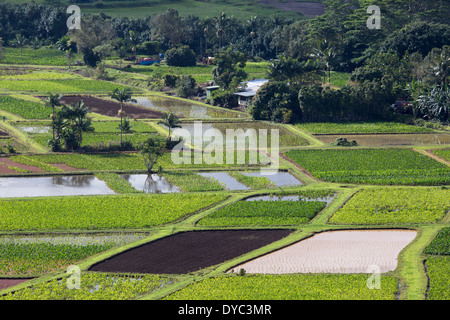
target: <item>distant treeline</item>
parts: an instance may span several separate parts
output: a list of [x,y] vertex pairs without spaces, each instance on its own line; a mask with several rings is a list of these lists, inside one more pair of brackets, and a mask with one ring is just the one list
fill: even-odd
[[[249,57],[268,59],[276,58],[281,55],[302,60],[309,59],[319,44],[325,42],[334,49],[333,70],[351,71],[365,63],[367,59],[381,48],[399,50],[420,51],[424,56],[432,49],[449,43],[449,32],[442,33],[442,24],[448,32],[450,6],[449,1],[439,0],[401,0],[397,1],[379,0],[377,4],[381,10],[381,30],[372,30],[367,28],[367,19],[371,16],[366,12],[371,1],[363,0],[325,0],[326,13],[313,19],[271,18],[252,17],[244,22],[233,17],[231,12],[226,12],[217,17],[203,18],[193,16],[181,17],[175,9],[147,18],[110,17],[100,13],[106,24],[110,24],[115,32],[115,38],[124,40],[115,45],[128,49],[124,42],[130,40],[130,30],[133,34],[132,41],[134,45],[158,41],[158,49],[164,52],[175,46],[188,45],[199,56],[213,55],[217,50],[232,46],[236,50],[244,53]],[[50,44],[55,43],[68,32],[66,22],[70,14],[66,13],[67,6],[30,3],[23,5],[0,3],[0,36],[7,47],[19,33],[26,39],[38,38],[46,41]],[[425,22],[431,24],[418,39],[404,27],[413,22]],[[424,48],[407,47],[412,45]],[[439,29],[433,26],[439,23]]]

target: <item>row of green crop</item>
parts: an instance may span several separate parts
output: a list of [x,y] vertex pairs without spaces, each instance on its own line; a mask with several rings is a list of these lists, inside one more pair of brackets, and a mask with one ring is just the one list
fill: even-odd
[[145,194],[104,196],[49,197],[45,198],[4,200],[0,201],[0,230],[66,230],[77,229],[88,230],[111,229],[125,229],[148,228],[173,222],[226,199],[227,195],[211,194],[178,194],[159,194],[149,195]]
[[426,248],[424,252],[425,254],[429,255],[426,259],[426,269],[429,279],[429,286],[427,292],[427,300],[450,300],[450,292],[448,288],[450,281],[450,227],[443,227],[438,233],[431,243]]
[[432,151],[434,154],[448,161],[450,161],[450,148],[446,148],[448,149],[437,149]]
[[260,200],[248,201],[242,200],[220,209],[210,214],[198,222],[198,225],[213,226],[268,226],[291,225],[296,225],[309,222],[315,215],[326,207],[326,202],[316,201],[285,200],[279,201],[272,201]]
[[[30,129],[29,131],[31,134],[36,133],[31,130],[35,127],[41,131],[48,129],[47,132],[50,132],[51,128],[51,121],[42,121],[44,120],[37,121],[29,120],[25,121],[24,120],[18,121],[11,122],[12,125],[22,130]],[[95,133],[120,133],[120,120],[116,121],[93,121],[92,124]],[[154,127],[143,121],[135,120],[130,120],[131,133],[154,133],[157,131]],[[129,132],[124,132],[125,134]]]
[[145,170],[145,165],[142,156],[136,153],[130,153],[128,154],[56,154],[34,155],[24,155],[12,156],[10,160],[23,164],[36,166],[43,169],[48,172],[60,172],[62,170],[50,165],[61,163],[75,168],[98,171],[123,170]]
[[117,233],[108,235],[68,235],[56,236],[52,235],[16,236],[4,236],[0,237],[0,275],[5,276],[34,276],[60,269],[76,263],[94,254],[144,238],[147,234],[144,233],[124,234]]
[[286,274],[284,275],[248,275],[242,276],[232,275],[210,278],[192,284],[168,296],[165,300],[291,300],[394,300],[398,289],[398,282],[396,278],[389,276],[380,276],[381,289],[372,289],[367,285],[369,276],[362,274]]
[[13,292],[0,297],[1,300],[127,300],[138,299],[143,296],[166,285],[170,285],[176,281],[177,278],[157,275],[131,275],[115,274],[93,273],[82,273],[78,284],[80,288],[75,288],[76,282],[71,278],[54,279],[48,282],[37,284],[31,287]]
[[14,98],[9,96],[4,95],[0,95],[0,115],[2,110],[15,114],[27,119],[49,119],[52,112],[52,108],[47,107],[43,104]]
[[[35,65],[58,66],[66,66],[67,62],[64,53],[55,48],[51,48],[43,47],[37,50],[27,47],[19,49],[20,48],[10,48],[6,47],[8,48],[4,48],[4,53],[1,60],[1,64],[24,64]],[[76,57],[81,59],[81,55],[77,54]]]
[[351,198],[347,201],[343,207],[333,214],[329,221],[335,224],[353,224],[364,225],[369,224],[373,225],[382,224],[415,224],[433,222],[438,222],[447,214],[450,209],[450,189],[444,188],[434,188],[414,187],[405,188],[383,188],[367,189],[359,191]]
[[218,181],[212,178],[206,177],[199,175],[194,172],[187,171],[185,172],[163,172],[162,175],[171,183],[177,186],[182,190],[188,192],[213,191],[218,191],[225,190],[225,187]]
[[317,178],[332,182],[345,183],[382,184],[395,185],[427,185],[450,184],[450,168],[424,155],[409,149],[355,149],[351,150],[339,149],[317,149],[313,150],[293,150],[286,153],[285,155],[317,177]]
[[[12,156],[10,160],[23,164],[31,165],[39,167],[48,172],[60,172],[60,169],[50,166],[53,164],[62,163],[75,168],[97,171],[109,171],[113,170],[120,171],[146,170],[145,162],[142,155],[138,153],[124,153],[120,154],[56,154],[34,155],[24,155]],[[184,158],[179,159],[177,153],[173,158],[171,153],[166,153],[158,159],[155,168],[162,166],[163,169],[168,168],[190,168],[248,166],[261,166],[261,163],[253,165],[249,160],[249,152],[245,153],[244,161],[241,162],[236,151],[229,164],[225,153],[214,162],[210,162],[206,159],[202,158],[201,162],[197,163],[196,156],[192,153]],[[264,162],[266,157],[258,157],[258,161]],[[183,153],[179,154],[182,158]]]
[[[84,133],[82,142],[80,147],[107,148],[108,144],[120,143],[121,137],[120,132],[116,133],[99,133],[93,132],[91,133]],[[123,133],[122,138],[124,143],[130,143],[136,148],[141,144],[146,141],[151,133]],[[48,142],[52,137],[52,133],[38,133],[34,134],[30,134],[30,137],[36,142],[42,146],[46,147],[48,146]]]
[[118,88],[122,88],[125,87],[111,82],[98,80],[78,79],[50,80],[42,80],[38,81],[30,80],[18,80],[0,79],[0,89],[6,89],[12,91],[45,93],[49,92],[70,93],[109,93]]

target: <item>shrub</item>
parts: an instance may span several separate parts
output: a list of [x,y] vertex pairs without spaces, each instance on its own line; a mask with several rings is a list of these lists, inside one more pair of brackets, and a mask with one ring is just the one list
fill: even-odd
[[165,60],[167,65],[172,66],[177,66],[181,67],[194,66],[196,65],[196,59],[194,51],[188,46],[182,46],[180,47],[176,47],[166,51],[165,56]]
[[236,95],[235,95],[233,91],[225,90],[217,90],[213,92],[212,92],[211,96],[209,99],[209,103],[212,105],[221,107],[226,108],[234,108],[238,106],[238,99]]

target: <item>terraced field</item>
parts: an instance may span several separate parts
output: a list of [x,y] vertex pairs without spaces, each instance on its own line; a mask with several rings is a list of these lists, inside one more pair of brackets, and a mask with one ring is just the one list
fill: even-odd
[[[202,121],[206,128],[215,127],[222,131],[235,128],[280,129],[280,148],[278,176],[267,173],[269,165],[260,154],[258,163],[250,163],[250,150],[246,150],[243,163],[210,163],[196,150],[186,157],[186,163],[175,163],[170,152],[157,159],[156,168],[161,167],[161,171],[148,174],[142,155],[136,149],[125,151],[109,150],[120,138],[118,104],[107,97],[113,89],[125,85],[106,81],[97,81],[59,70],[40,70],[0,76],[0,113],[7,116],[0,126],[0,190],[19,188],[24,194],[0,198],[0,299],[51,299],[55,300],[110,299],[193,300],[197,299],[284,300],[405,300],[448,299],[450,165],[447,144],[370,147],[365,146],[345,147],[321,141],[320,134],[392,135],[405,134],[449,134],[428,129],[397,123],[309,124],[287,125],[254,121],[244,112],[213,108],[200,102],[160,96],[152,106],[139,102],[128,105],[148,112],[130,119],[131,131],[123,136],[134,145],[151,136],[167,137],[167,128],[159,124],[164,107],[186,113],[189,117],[180,117],[181,125],[187,128],[197,121]],[[334,231],[358,230],[364,236],[372,231],[388,229],[407,231],[413,234],[393,256],[395,268],[377,274],[376,265],[363,266],[364,272],[320,272],[313,274],[296,270],[295,255],[280,255],[283,249],[305,244],[315,236]],[[51,152],[47,144],[52,135],[50,116],[52,109],[43,103],[42,98],[49,90],[66,94],[67,102],[89,96],[94,105],[89,113],[95,130],[84,135],[83,150]],[[249,262],[256,262],[268,259],[274,267],[288,265],[295,269],[293,274],[258,274],[240,267]],[[87,191],[100,182],[108,194],[62,195],[64,189]],[[36,192],[42,182],[33,178],[44,178],[48,189],[57,190],[51,195],[34,195],[26,188],[33,183]],[[370,244],[365,240],[358,243],[365,254],[372,255]],[[347,259],[338,259],[336,270],[348,270]],[[393,244],[385,240],[380,255],[391,251]],[[16,150],[12,153],[3,141],[14,139]],[[140,89],[140,97],[156,97],[154,93]],[[325,259],[333,254],[326,245],[321,257]],[[381,282],[381,290],[369,281],[375,277]],[[70,290],[77,280],[81,280],[81,290]],[[80,271],[80,279],[70,270],[74,268]],[[91,151],[100,145],[104,145],[103,151]],[[217,153],[219,159],[226,160],[226,154]]]

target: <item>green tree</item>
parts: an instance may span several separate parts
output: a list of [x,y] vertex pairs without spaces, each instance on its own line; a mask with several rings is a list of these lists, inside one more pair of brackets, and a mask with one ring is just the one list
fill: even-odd
[[76,149],[82,145],[83,137],[83,132],[92,132],[95,130],[92,124],[92,120],[88,116],[90,109],[86,106],[82,100],[81,100],[75,104],[72,104],[69,106],[64,105],[60,112],[62,118],[67,119],[69,123],[68,128],[70,128],[70,132],[66,132],[66,137],[70,137],[71,143],[68,144],[70,149]]
[[166,141],[160,137],[155,135],[153,135],[149,137],[148,136],[147,140],[142,143],[139,147],[139,152],[143,157],[145,165],[147,169],[148,173],[154,173],[153,168],[159,158],[165,153],[166,149]]
[[126,102],[136,102],[136,100],[132,98],[133,92],[131,88],[117,88],[112,92],[111,97],[113,99],[117,100],[120,104],[119,116],[120,116],[121,120],[120,129],[121,127],[120,143],[122,147],[123,145],[123,141],[122,137],[123,133],[123,118],[125,114],[123,110],[123,104]]
[[252,102],[249,112],[255,120],[267,120],[282,123],[288,123],[300,120],[301,116],[298,100],[298,91],[294,89],[284,81],[272,81],[263,85],[258,91]]
[[196,59],[194,51],[188,46],[187,45],[185,46],[175,47],[166,51],[165,56],[165,60],[167,65],[172,66],[177,66],[181,67],[194,66],[196,65]]
[[12,40],[12,45],[15,47],[20,48],[20,56],[22,56],[23,47],[26,45],[27,41],[24,36],[20,33],[17,33],[15,37],[13,41]]
[[52,134],[53,134],[52,138],[55,139],[55,128],[56,130],[54,123],[55,119],[57,118],[55,112],[55,107],[60,106],[61,106],[61,100],[63,96],[60,94],[54,94],[50,92],[49,92],[45,98],[44,101],[45,101],[45,105],[51,107],[52,109],[52,116],[51,114],[52,122]]
[[31,45],[34,51],[34,56],[36,59],[37,55],[37,50],[42,47],[42,44],[41,40],[40,40],[36,37],[31,41]]
[[195,93],[196,82],[194,78],[190,75],[182,75],[181,77],[177,79],[176,84],[176,92],[179,97],[187,98],[194,95]]
[[170,142],[171,140],[171,129],[175,128],[179,128],[181,127],[180,125],[181,121],[179,119],[174,113],[170,112],[171,113],[164,113],[162,116],[162,120],[157,123],[160,124],[161,124],[167,127],[169,131],[169,133],[167,138]]
[[213,63],[216,64],[212,71],[213,78],[216,84],[220,86],[222,90],[233,90],[237,88],[241,82],[247,78],[247,74],[244,69],[246,65],[247,60],[244,54],[229,47],[226,51],[222,51],[215,55]]

